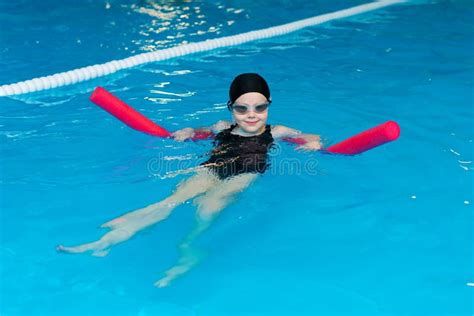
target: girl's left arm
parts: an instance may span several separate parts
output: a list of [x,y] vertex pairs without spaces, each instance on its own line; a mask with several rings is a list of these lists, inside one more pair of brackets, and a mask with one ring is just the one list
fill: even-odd
[[300,145],[296,149],[309,150],[319,150],[323,147],[319,135],[302,133],[301,131],[284,126],[280,125],[272,126],[272,136],[277,139],[280,138],[286,138],[294,141]]

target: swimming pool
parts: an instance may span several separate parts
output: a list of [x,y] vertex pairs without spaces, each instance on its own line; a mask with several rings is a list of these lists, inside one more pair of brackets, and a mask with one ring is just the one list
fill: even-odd
[[[473,4],[467,1],[414,1],[309,28],[284,36],[141,66],[67,87],[1,99],[1,189],[0,315],[472,315],[473,249],[472,239],[473,79]],[[210,142],[177,143],[144,135],[127,128],[87,100],[95,85],[102,85],[158,123],[173,129],[188,126],[203,126],[229,117],[226,107],[228,85],[236,73],[258,71],[270,82],[273,100],[269,121],[321,134],[329,144],[392,118],[403,128],[400,140],[354,157],[295,152],[290,144],[282,144],[272,159],[273,167],[226,209],[197,243],[208,255],[201,264],[167,288],[157,289],[152,285],[177,258],[176,246],[193,225],[195,207],[189,203],[178,208],[169,219],[116,247],[106,258],[55,253],[55,244],[74,245],[101,237],[100,224],[125,212],[153,203],[167,196],[184,176],[161,179],[149,163],[166,157],[170,171],[199,163],[211,146]],[[111,1],[60,4],[50,0],[39,3],[0,1],[2,20],[0,84],[11,83],[171,46],[264,28],[365,3],[361,1],[279,1],[187,2]],[[318,163],[315,172],[276,172],[276,165],[293,159]]]

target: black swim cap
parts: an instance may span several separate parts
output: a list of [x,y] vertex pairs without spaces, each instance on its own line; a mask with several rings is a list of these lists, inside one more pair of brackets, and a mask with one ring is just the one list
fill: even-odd
[[228,102],[231,104],[233,103],[242,95],[249,92],[256,92],[260,93],[270,100],[270,91],[267,83],[264,78],[259,75],[255,73],[245,73],[237,76],[233,81],[230,87],[229,94],[230,101]]

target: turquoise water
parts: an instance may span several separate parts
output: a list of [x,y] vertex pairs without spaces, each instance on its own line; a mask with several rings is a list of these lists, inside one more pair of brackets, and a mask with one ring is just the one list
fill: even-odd
[[[81,84],[22,96],[0,99],[1,174],[0,315],[19,315],[471,315],[473,311],[473,234],[473,93],[474,5],[468,1],[416,1],[307,29],[286,36],[143,66]],[[172,161],[157,173],[199,164],[211,147],[210,142],[180,143],[151,137],[131,130],[87,100],[95,85],[102,85],[158,123],[172,130],[188,126],[205,126],[230,116],[225,107],[228,85],[236,73],[258,71],[269,81],[273,99],[269,122],[321,134],[328,145],[388,120],[396,120],[402,128],[400,140],[355,157],[348,157],[296,152],[291,145],[282,143],[272,158],[272,168],[225,209],[210,229],[196,241],[207,255],[201,264],[163,290],[152,286],[177,259],[177,245],[193,226],[195,208],[191,202],[178,207],[169,219],[115,247],[106,258],[57,254],[54,248],[57,244],[73,245],[95,240],[105,232],[99,225],[125,212],[156,202],[170,194],[184,175],[162,179],[150,167],[150,161]],[[272,26],[357,5],[363,1],[294,1],[173,2],[125,1],[62,3],[47,0],[40,3],[0,1],[0,85],[167,47]],[[315,170],[289,171],[278,167],[290,160],[317,165]]]

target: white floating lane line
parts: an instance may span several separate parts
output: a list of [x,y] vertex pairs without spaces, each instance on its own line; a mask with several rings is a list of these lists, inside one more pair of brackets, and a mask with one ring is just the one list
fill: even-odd
[[194,43],[186,44],[153,52],[143,53],[119,60],[115,60],[102,64],[98,64],[68,71],[11,84],[0,85],[0,96],[6,96],[34,92],[69,85],[114,73],[120,70],[130,68],[147,63],[169,59],[190,54],[212,50],[218,48],[233,46],[252,41],[283,35],[308,27],[324,23],[332,20],[339,19],[375,10],[392,5],[404,2],[406,0],[383,0],[357,6],[350,8],[297,21],[277,26],[230,36],[223,37]]

